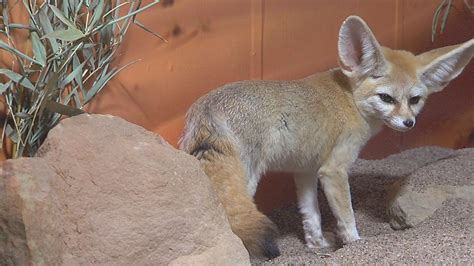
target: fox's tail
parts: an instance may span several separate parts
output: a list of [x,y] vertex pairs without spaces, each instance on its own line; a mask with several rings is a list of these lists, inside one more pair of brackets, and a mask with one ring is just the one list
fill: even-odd
[[[258,211],[252,199],[247,190],[246,183],[247,179],[237,150],[233,141],[229,138],[225,128],[216,129],[215,126],[226,126],[218,121],[203,123],[197,119],[190,121],[188,116],[188,122],[181,141],[181,149],[193,155],[199,159],[205,172],[209,177],[225,209],[232,231],[241,238],[246,248],[252,256],[257,257],[273,258],[279,256],[280,252],[276,243],[275,239],[277,232],[276,226],[263,214]],[[190,127],[191,123],[195,123]]]
[[274,224],[264,215],[258,211],[252,199],[247,192],[243,171],[239,159],[232,156],[212,155],[210,151],[204,160],[202,160],[204,170],[211,180],[224,206],[233,232],[241,238],[246,248],[252,256],[272,258],[280,255],[279,250],[275,242],[276,228]]

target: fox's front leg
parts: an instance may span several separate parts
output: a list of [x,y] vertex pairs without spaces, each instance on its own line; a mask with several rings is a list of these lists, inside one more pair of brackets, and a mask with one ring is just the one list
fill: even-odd
[[348,179],[348,175],[345,169],[340,169],[334,164],[331,162],[319,169],[318,174],[323,189],[332,212],[337,221],[337,232],[343,243],[351,242],[360,239],[356,226],[353,210],[352,208],[350,191]]

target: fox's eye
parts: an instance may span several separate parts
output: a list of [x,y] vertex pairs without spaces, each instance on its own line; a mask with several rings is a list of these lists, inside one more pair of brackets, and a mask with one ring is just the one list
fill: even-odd
[[390,95],[383,93],[379,94],[378,95],[382,101],[387,103],[391,103],[391,104],[395,102],[395,101]]
[[409,99],[409,103],[412,105],[414,105],[418,103],[421,97],[419,96],[414,96],[416,97],[412,97]]

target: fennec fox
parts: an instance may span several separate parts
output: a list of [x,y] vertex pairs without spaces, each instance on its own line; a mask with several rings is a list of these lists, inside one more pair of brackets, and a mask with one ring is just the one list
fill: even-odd
[[416,56],[409,52],[381,47],[365,22],[357,16],[350,16],[342,23],[338,41],[339,67],[298,80],[288,81],[246,81],[231,83],[211,92],[194,103],[188,112],[185,128],[180,141],[180,148],[200,159],[204,170],[211,180],[225,209],[233,232],[239,236],[252,256],[270,258],[280,255],[275,240],[276,226],[256,208],[253,199],[261,175],[268,171],[293,172],[302,217],[306,244],[310,247],[325,247],[331,244],[322,234],[317,195],[318,180],[322,186],[330,207],[337,221],[337,235],[344,244],[359,239],[352,207],[347,171],[366,142],[385,125],[399,131],[407,131],[415,126],[415,119],[430,94],[441,91],[452,79],[459,75],[472,58],[474,51],[474,38],[462,44],[433,50]]

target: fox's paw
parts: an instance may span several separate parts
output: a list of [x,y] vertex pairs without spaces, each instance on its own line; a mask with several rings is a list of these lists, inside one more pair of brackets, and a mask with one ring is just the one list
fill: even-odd
[[343,244],[347,244],[351,242],[357,241],[357,240],[361,239],[357,231],[358,230],[355,230],[351,232],[339,233],[339,236]]
[[336,238],[334,234],[330,232],[325,232],[321,234],[316,236],[314,235],[306,234],[305,236],[306,246],[311,249],[313,249],[332,248],[336,246]]

